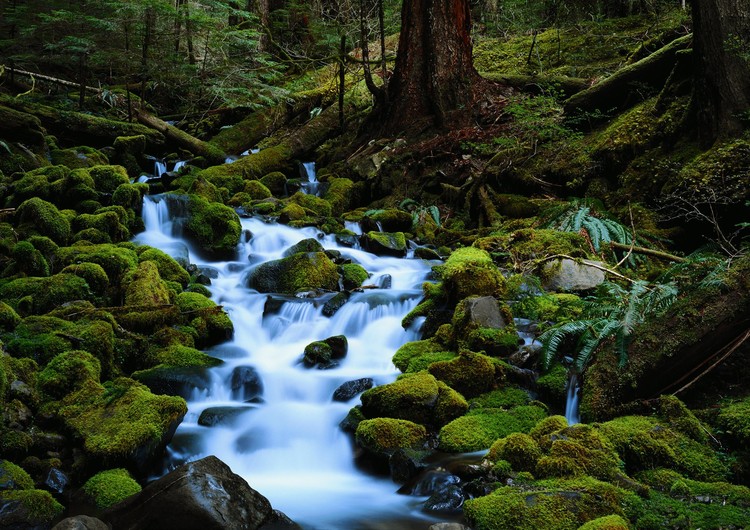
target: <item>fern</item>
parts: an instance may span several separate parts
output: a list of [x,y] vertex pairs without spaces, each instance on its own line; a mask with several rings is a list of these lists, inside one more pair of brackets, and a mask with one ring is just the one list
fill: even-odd
[[635,281],[628,290],[608,281],[601,285],[596,295],[585,299],[583,319],[554,326],[541,335],[543,364],[547,369],[562,353],[561,349],[568,339],[578,338],[572,354],[576,371],[583,372],[591,357],[604,342],[613,341],[621,366],[627,362],[627,349],[632,339],[632,335],[637,325],[643,322],[647,317],[663,313],[677,297],[677,289],[674,283],[658,284],[650,286],[644,281]]

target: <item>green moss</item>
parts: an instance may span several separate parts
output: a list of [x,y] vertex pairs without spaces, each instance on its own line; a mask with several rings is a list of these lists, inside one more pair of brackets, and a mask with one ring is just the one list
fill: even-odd
[[306,218],[306,213],[303,207],[297,204],[289,203],[279,212],[279,221],[283,223],[289,223],[293,221],[300,221]]
[[359,421],[355,435],[357,444],[367,450],[377,453],[392,453],[399,449],[421,449],[427,439],[427,431],[423,426],[403,419],[381,418]]
[[90,381],[99,382],[101,367],[99,360],[86,351],[75,350],[62,353],[53,358],[41,372],[38,377],[38,384],[41,391],[55,399],[61,399]]
[[456,353],[448,351],[438,351],[440,352],[429,353],[418,355],[410,359],[406,368],[405,373],[414,373],[429,369],[430,365],[436,362],[447,361],[454,359],[458,356]]
[[737,441],[742,446],[747,447],[750,443],[750,397],[737,402],[722,406],[716,419],[717,423],[726,433]]
[[323,198],[331,205],[331,214],[335,216],[340,216],[346,211],[350,209],[353,204],[353,196],[354,184],[350,179],[344,178],[333,178],[328,181],[329,186]]
[[305,209],[314,213],[315,215],[323,217],[330,217],[332,212],[330,203],[324,199],[313,195],[297,192],[290,198],[290,202],[299,205]]
[[487,355],[503,357],[507,357],[519,349],[519,337],[514,327],[510,326],[502,329],[481,327],[471,330],[466,338],[466,342],[459,342],[459,346],[464,346],[473,351],[484,351]]
[[65,273],[61,273],[47,278],[19,278],[0,286],[0,296],[13,306],[20,307],[22,299],[29,297],[30,305],[27,309],[36,314],[46,313],[59,306],[74,300],[92,300],[93,296],[86,281],[80,277]]
[[96,230],[103,234],[107,234],[107,239],[112,242],[117,242],[124,241],[130,238],[130,233],[126,225],[121,223],[121,218],[115,211],[105,211],[104,212],[93,214],[79,214],[73,221],[72,227],[73,231],[77,232],[77,239],[84,239],[79,234],[84,231]]
[[82,488],[85,494],[91,498],[95,506],[100,509],[105,509],[118,503],[130,496],[140,492],[142,488],[132,477],[126,469],[118,468],[100,472],[95,475],[86,481]]
[[22,490],[30,490],[34,489],[34,481],[25,470],[13,463],[7,460],[0,460],[0,484],[3,484],[3,489]]
[[350,264],[345,264],[340,266],[340,268],[344,289],[349,290],[355,289],[361,286],[363,282],[369,278],[369,273],[359,264],[352,263]]
[[154,396],[145,386],[128,379],[121,378],[108,383],[103,387],[97,386],[89,387],[86,393],[73,393],[64,400],[59,412],[69,426],[83,441],[85,452],[107,463],[138,463],[152,454],[166,443],[173,430],[187,411],[186,403],[181,398],[168,396]]
[[438,401],[440,388],[436,379],[425,371],[414,374],[406,374],[392,383],[375,387],[363,393],[361,397],[363,414],[368,418],[387,417],[407,420],[422,424],[430,424],[434,422],[434,409]]
[[0,330],[5,331],[12,331],[21,322],[21,318],[11,306],[0,300]]
[[527,434],[521,433],[513,433],[493,443],[488,453],[486,458],[494,462],[501,460],[509,462],[515,471],[524,471],[535,472],[537,461],[541,456],[542,452],[535,440]]
[[264,263],[255,269],[249,277],[249,286],[261,292],[273,292],[291,294],[301,291],[321,289],[334,291],[338,290],[339,274],[336,266],[322,251],[313,253],[298,253],[282,259]]
[[50,272],[49,266],[46,260],[40,251],[35,248],[29,241],[20,241],[13,247],[12,256],[15,261],[17,270],[29,276],[49,276]]
[[158,306],[170,304],[170,296],[165,282],[161,279],[156,263],[152,261],[143,261],[128,279],[127,288],[125,294],[125,305],[142,306]]
[[[374,224],[378,225],[386,232],[408,232],[412,230],[413,218],[411,214],[405,211],[391,208],[389,209],[376,210],[371,213],[365,215],[363,222],[370,226]],[[376,229],[373,225],[372,229]]]
[[31,489],[32,490],[10,490],[0,492],[0,503],[4,504],[8,503],[16,502],[20,503],[25,512],[24,525],[34,525],[31,527],[49,527],[53,521],[60,517],[63,513],[64,507],[53,498],[51,494],[47,491]]
[[536,382],[537,389],[540,395],[540,399],[559,408],[565,405],[567,397],[568,371],[565,367],[560,364],[555,364],[545,373],[538,378]]
[[709,447],[661,424],[654,418],[638,416],[625,416],[601,424],[601,431],[612,443],[626,465],[626,471],[630,474],[643,470],[665,467],[676,469],[691,478],[702,480],[721,480],[726,476],[728,471],[726,466]]
[[489,357],[475,353],[463,351],[457,358],[451,360],[432,363],[429,367],[429,372],[436,378],[446,383],[466,397],[471,398],[487,392],[493,389],[497,386],[495,366]]
[[517,406],[529,404],[530,398],[528,392],[520,388],[508,386],[482,394],[471,400],[472,407],[499,408],[509,409]]
[[71,169],[92,167],[92,166],[108,164],[108,159],[99,151],[93,148],[83,146],[65,149],[55,149],[51,150],[50,155],[52,164],[57,165],[63,165]]
[[56,256],[60,266],[64,267],[75,263],[88,262],[98,264],[103,268],[111,282],[118,285],[125,274],[135,269],[138,265],[138,256],[133,250],[117,245],[95,245],[82,244],[58,249]]
[[561,254],[577,257],[587,257],[589,245],[581,234],[548,229],[538,229],[524,228],[502,235],[479,239],[474,243],[475,247],[496,252],[503,252],[508,254],[512,262],[518,264],[532,260],[538,260],[551,256]]
[[505,292],[505,280],[487,252],[478,248],[464,247],[453,252],[444,265],[435,267],[436,271],[443,280],[443,287],[450,300],[454,303],[473,295],[478,296],[495,296],[502,299]]
[[18,208],[16,212],[16,219],[19,226],[19,230],[27,231],[48,237],[58,244],[65,244],[70,237],[71,229],[70,222],[57,208],[54,204],[35,197],[24,201]]
[[401,232],[390,233],[388,232],[378,232],[372,231],[364,234],[360,240],[363,247],[370,252],[377,254],[405,256],[407,251],[406,236]]
[[686,406],[683,402],[673,395],[664,395],[659,397],[659,416],[673,429],[680,432],[701,443],[707,443],[709,440],[709,431],[700,421]]
[[277,172],[272,172],[265,175],[260,179],[260,183],[264,185],[274,196],[280,196],[285,194],[287,178],[283,173],[276,171]]
[[227,314],[211,300],[202,294],[193,292],[184,292],[177,295],[175,301],[176,306],[185,318],[189,319],[189,323],[196,333],[195,340],[197,346],[208,346],[217,344],[231,338],[234,331],[233,325]]
[[541,477],[559,477],[588,475],[603,480],[611,479],[619,474],[621,462],[611,443],[599,431],[588,425],[578,424],[558,431],[542,441],[540,445],[547,451],[546,455],[540,458],[537,464],[537,474]]
[[186,270],[173,258],[161,250],[151,247],[139,247],[135,250],[138,254],[139,262],[150,261],[154,262],[157,266],[160,275],[162,279],[179,283],[183,288],[187,286],[190,280],[190,277]]
[[588,522],[581,526],[580,526],[578,530],[629,530],[630,526],[629,522],[618,515],[611,515],[607,516],[601,517]]
[[583,308],[583,302],[578,296],[568,293],[551,293],[538,296],[525,296],[520,300],[513,304],[513,311],[515,316],[544,322],[552,322],[559,323],[568,322],[577,319],[582,314]]
[[515,432],[527,432],[545,416],[546,412],[540,407],[530,405],[516,407],[510,410],[484,408],[471,410],[467,415],[460,417],[444,426],[440,431],[439,449],[448,452],[470,452],[488,448],[498,439]]
[[546,449],[550,447],[551,440],[550,436],[554,433],[568,427],[567,419],[563,416],[557,415],[553,415],[542,419],[529,433],[540,445]]
[[92,167],[88,170],[90,175],[94,182],[96,190],[105,193],[112,194],[121,184],[129,184],[130,182],[126,169],[123,166],[104,165]]
[[442,426],[463,415],[468,409],[468,404],[462,395],[457,392],[441,381],[438,381],[438,400],[433,412],[432,418],[434,426]]
[[196,242],[202,250],[212,256],[221,257],[229,257],[234,256],[240,239],[241,229],[239,217],[234,210],[222,204],[215,202],[209,202],[197,196],[191,196],[188,205],[189,218],[185,226],[186,234]]
[[131,209],[135,211],[140,211],[143,201],[143,197],[148,191],[148,185],[144,183],[129,184],[122,184],[113,192],[111,201],[113,205],[117,205],[127,209]]
[[259,200],[268,198],[273,196],[272,192],[264,184],[259,181],[255,180],[250,180],[245,182],[243,189],[243,192],[249,195],[250,200]]
[[69,265],[62,269],[62,273],[74,275],[83,278],[94,293],[98,295],[103,295],[109,286],[109,279],[103,268],[99,264],[88,262],[83,262]]
[[13,356],[29,358],[45,364],[56,355],[71,349],[70,341],[59,335],[64,333],[72,337],[75,330],[75,325],[59,318],[31,316],[24,319],[17,327],[13,336],[8,338],[7,349]]

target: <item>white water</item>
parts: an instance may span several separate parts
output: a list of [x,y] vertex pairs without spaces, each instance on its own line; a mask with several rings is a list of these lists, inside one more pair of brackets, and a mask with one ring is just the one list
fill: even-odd
[[[306,528],[323,530],[368,528],[425,529],[431,523],[419,510],[421,499],[396,494],[397,484],[364,474],[355,467],[350,439],[337,425],[359,401],[358,396],[347,403],[332,402],[333,391],[344,382],[370,376],[378,385],[394,380],[397,372],[390,359],[399,346],[418,337],[416,330],[404,331],[399,322],[416,305],[431,264],[423,261],[374,256],[365,251],[338,246],[332,236],[323,237],[315,228],[295,229],[254,219],[242,219],[242,227],[254,236],[238,247],[238,262],[203,262],[191,251],[190,262],[218,269],[218,277],[211,284],[212,298],[224,307],[235,325],[234,340],[216,348],[211,354],[226,360],[224,365],[211,371],[213,384],[208,391],[195,392],[188,403],[188,413],[169,448],[173,465],[215,454],[270,500],[275,507]],[[277,312],[263,316],[268,296],[245,287],[247,273],[261,262],[282,257],[283,250],[307,237],[320,237],[325,249],[335,249],[359,263],[373,275],[364,283],[375,285],[388,274],[392,279],[391,289],[368,289],[356,294],[330,319],[322,315],[322,305],[314,300],[287,297]],[[175,255],[191,247],[175,235],[165,199],[146,197],[142,213],[146,229],[136,240]],[[336,368],[327,370],[306,369],[298,362],[306,344],[341,333],[348,337],[349,353]],[[249,405],[233,399],[229,383],[234,367],[251,366],[260,374],[263,386],[262,403]],[[211,427],[197,425],[201,411],[216,406],[246,407],[229,422]]]
[[567,384],[567,394],[565,414],[566,419],[569,425],[580,423],[579,410],[580,388],[577,375],[573,372],[571,372]]
[[312,195],[318,195],[319,189],[319,181],[317,180],[317,176],[315,162],[303,162],[302,168],[307,179],[307,182],[303,182],[300,189],[305,193]]

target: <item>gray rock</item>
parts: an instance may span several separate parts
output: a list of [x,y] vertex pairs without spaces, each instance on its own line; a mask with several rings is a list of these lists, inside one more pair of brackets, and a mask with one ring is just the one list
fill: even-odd
[[360,243],[364,250],[377,255],[386,255],[400,257],[406,256],[407,252],[407,246],[403,233],[394,233],[370,231],[360,237]]
[[182,530],[223,530],[230,528],[249,530],[257,530],[276,519],[270,502],[262,495],[251,488],[243,478],[233,473],[227,465],[213,455],[203,459],[183,465],[161,478],[149,484],[139,493],[132,496],[102,513],[99,518],[121,530],[141,530],[161,528],[178,528]]
[[441,523],[437,523],[430,526],[427,530],[470,530],[470,528],[466,526],[459,523],[447,522],[443,522]]
[[334,391],[333,398],[334,401],[344,402],[348,401],[364,391],[374,387],[374,380],[370,378],[362,378],[355,380],[346,382],[341,385]]
[[466,323],[473,323],[477,324],[481,327],[499,329],[505,328],[507,323],[501,312],[498,301],[494,298],[489,296],[483,297],[475,297],[469,298],[463,301],[464,311],[467,317]]
[[254,400],[261,396],[263,392],[262,380],[257,372],[253,367],[247,366],[238,366],[233,369],[230,377],[230,381],[233,399],[239,399],[245,401],[249,401]]
[[70,481],[66,474],[57,468],[51,468],[48,473],[44,483],[47,488],[59,494],[61,494],[67,487]]
[[220,406],[218,407],[210,407],[202,411],[198,420],[198,424],[202,426],[211,427],[218,425],[225,425],[230,424],[245,412],[254,408],[253,406]]
[[453,514],[457,514],[461,513],[463,504],[465,499],[461,488],[456,485],[450,485],[430,496],[424,504],[423,509],[428,512],[434,513]]
[[78,515],[80,516],[70,517],[61,521],[52,528],[52,530],[110,530],[110,527],[105,523],[99,519],[83,515]]
[[[605,272],[595,267],[568,259],[561,259],[544,264],[542,275],[547,278],[543,286],[545,290],[552,291],[583,291],[593,289],[605,281]],[[599,262],[590,262],[597,265],[603,265]]]
[[134,373],[132,377],[138,381],[146,385],[155,394],[162,394],[179,396],[188,399],[193,389],[207,390],[210,384],[210,378],[206,368],[200,367],[156,367],[154,368]]
[[322,312],[324,316],[331,317],[348,301],[350,297],[350,293],[344,291],[337,294],[331,298],[324,304]]

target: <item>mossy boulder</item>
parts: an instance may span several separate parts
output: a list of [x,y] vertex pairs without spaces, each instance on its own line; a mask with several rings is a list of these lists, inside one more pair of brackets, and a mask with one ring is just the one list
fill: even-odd
[[503,372],[493,360],[484,355],[466,351],[461,351],[458,357],[450,360],[434,362],[428,368],[429,373],[439,380],[444,382],[468,398],[472,398],[496,388],[503,377]]
[[446,452],[470,452],[488,448],[498,439],[516,432],[528,432],[547,414],[543,408],[533,405],[517,406],[511,410],[488,408],[472,409],[467,414],[456,419],[441,428],[439,436],[439,449]]
[[728,470],[726,465],[710,447],[680,432],[670,428],[655,418],[643,416],[625,416],[600,424],[601,432],[612,444],[624,462],[626,471],[631,475],[639,471],[663,467],[674,469],[693,479],[708,481],[721,481],[727,476]]
[[146,137],[143,135],[135,135],[133,136],[121,136],[116,138],[113,143],[115,153],[112,161],[124,167],[130,177],[137,178],[141,173],[140,163],[143,157],[146,147]]
[[512,528],[520,530],[534,530],[542,528],[553,530],[575,530],[580,526],[591,520],[610,515],[624,515],[623,506],[638,502],[635,494],[607,483],[587,478],[565,481],[546,481],[535,484],[530,488],[501,487],[489,495],[469,500],[464,504],[464,514],[472,528],[479,530],[497,530],[505,528]]
[[54,204],[35,197],[25,201],[16,209],[16,221],[20,231],[28,235],[36,234],[48,237],[56,243],[62,245],[66,244],[71,234],[71,228],[69,219],[62,214]]
[[241,228],[239,217],[234,210],[220,203],[208,201],[198,196],[191,196],[188,205],[189,218],[185,225],[186,235],[192,239],[200,248],[202,252],[217,259],[230,259],[236,254],[236,248],[240,240]]
[[413,218],[411,214],[405,211],[396,209],[386,209],[382,210],[376,210],[366,215],[362,218],[361,223],[363,230],[368,231],[401,232],[410,232],[412,228]]
[[137,268],[127,280],[127,287],[125,293],[125,305],[142,306],[157,306],[168,305],[170,302],[170,296],[166,283],[161,279],[158,268],[155,262],[151,261],[144,261],[139,264]]
[[243,192],[247,194],[251,200],[260,200],[268,198],[273,196],[273,193],[261,182],[257,180],[249,180],[244,183]]
[[109,161],[106,156],[96,149],[85,146],[63,149],[54,149],[50,151],[51,164],[56,165],[64,165],[70,169],[83,168],[87,168],[99,165],[107,165]]
[[154,262],[158,269],[160,277],[165,281],[178,282],[184,289],[189,284],[190,276],[186,269],[181,266],[173,257],[156,248],[143,246],[136,249],[138,256],[139,262],[150,261]]
[[91,382],[98,383],[101,372],[101,366],[99,360],[86,351],[73,350],[62,353],[53,358],[39,374],[38,379],[38,385],[41,391],[54,399],[61,399],[74,391]]
[[400,449],[421,449],[427,440],[427,432],[424,426],[403,419],[381,418],[360,421],[357,427],[355,436],[357,444],[365,450],[378,454],[390,454]]
[[297,192],[289,199],[291,203],[297,204],[317,216],[322,217],[330,217],[332,212],[330,203],[324,199],[313,195]]
[[631,527],[629,521],[618,515],[610,515],[595,519],[584,524],[577,529],[579,530],[629,530]]
[[504,460],[510,463],[513,470],[518,471],[522,471],[535,472],[538,459],[542,456],[542,452],[536,441],[530,435],[523,433],[513,433],[494,442],[489,451],[486,457],[493,462],[500,460]]
[[273,196],[278,197],[284,195],[286,191],[286,187],[287,177],[282,173],[277,171],[266,174],[258,181],[271,192]]
[[539,477],[574,477],[587,475],[603,480],[612,480],[620,474],[621,461],[613,446],[606,437],[593,427],[585,424],[577,424],[548,435],[534,438],[539,440],[539,444],[546,452],[537,462],[535,475]]
[[105,509],[116,504],[130,496],[140,492],[142,489],[140,485],[130,474],[126,469],[120,468],[102,471],[87,480],[81,489],[97,509]]
[[12,336],[7,337],[6,350],[15,357],[33,359],[43,365],[58,354],[72,349],[70,341],[61,335],[73,336],[75,332],[75,325],[65,320],[50,316],[28,316],[18,324]]
[[79,244],[69,247],[60,247],[56,253],[56,259],[61,267],[84,262],[96,263],[103,268],[111,282],[118,287],[125,274],[136,269],[139,261],[136,252],[126,246],[108,244],[104,245]]
[[537,390],[539,393],[540,399],[557,409],[562,410],[565,405],[567,397],[568,371],[563,365],[558,363],[554,365],[548,370],[537,378],[536,383]]
[[351,290],[359,288],[370,275],[361,265],[354,263],[340,265],[339,269],[341,274],[342,282],[344,289]]
[[468,405],[464,399],[454,391],[446,386],[442,385],[432,376],[424,371],[413,374],[406,374],[392,383],[376,387],[365,392],[361,395],[362,407],[362,413],[368,418],[387,417],[408,420],[418,424],[433,425],[438,427],[459,416],[467,410]]
[[395,366],[403,372],[407,372],[410,362],[414,359],[428,355],[435,354],[445,351],[445,347],[434,339],[427,339],[425,340],[409,342],[400,347],[393,356],[392,360]]
[[61,273],[74,275],[83,278],[91,289],[93,293],[100,296],[104,294],[109,286],[109,279],[103,268],[99,264],[88,262],[82,262],[69,265],[63,268]]
[[87,283],[83,278],[68,273],[61,273],[45,278],[19,278],[0,286],[0,296],[14,307],[24,313],[43,314],[68,302],[79,300],[93,300],[93,294]]
[[401,257],[407,255],[407,244],[405,236],[403,232],[395,232],[395,233],[371,231],[361,236],[360,243],[364,249],[374,254]]
[[79,391],[69,395],[62,401],[59,412],[69,428],[83,441],[83,447],[87,455],[104,464],[134,466],[144,471],[158,457],[187,411],[186,402],[179,397],[157,396],[150,393],[147,387],[130,379],[121,378],[107,383],[103,386],[91,384]]
[[122,206],[123,208],[130,209],[136,212],[140,212],[142,208],[143,198],[148,191],[148,184],[144,183],[125,184],[122,184],[116,188],[112,195],[111,202],[113,205]]
[[331,213],[335,216],[340,216],[351,208],[354,204],[355,197],[353,197],[354,188],[354,184],[350,179],[344,178],[332,178],[327,181],[329,185],[323,198],[331,204]]
[[454,304],[461,300],[470,296],[493,296],[500,299],[504,297],[505,291],[505,280],[490,256],[486,251],[471,247],[466,247],[455,250],[444,264],[434,268],[443,282],[443,289],[449,299]]
[[12,253],[12,257],[15,262],[16,269],[24,274],[28,276],[49,276],[50,270],[48,263],[40,251],[35,248],[29,241],[20,241],[13,246]]
[[339,278],[337,266],[322,252],[314,252],[310,253],[298,253],[288,257],[264,263],[259,266],[250,273],[248,281],[248,286],[264,293],[272,293],[293,294],[299,291],[321,290],[337,291],[339,287]]
[[102,165],[89,168],[88,172],[94,182],[96,190],[103,193],[112,194],[120,185],[131,183],[127,171],[124,167],[117,165]]
[[34,482],[30,475],[23,469],[17,465],[7,460],[0,460],[0,490],[25,490],[34,489]]
[[0,491],[0,504],[3,508],[0,512],[0,525],[4,528],[49,528],[55,520],[63,514],[64,508],[48,491],[33,489],[26,489],[22,490],[10,490]]
[[21,318],[13,308],[4,302],[0,300],[0,330],[8,332],[14,330],[17,325],[21,322]]
[[739,447],[746,447],[750,446],[750,397],[722,406],[716,418],[716,423],[730,438],[734,440]]
[[182,317],[195,332],[195,346],[200,347],[206,347],[218,344],[232,338],[234,331],[234,327],[230,318],[215,302],[200,293],[186,291],[178,294],[175,299],[175,303]]
[[284,251],[283,257],[287,257],[299,253],[323,252],[324,250],[322,245],[316,238],[306,238],[293,245]]
[[75,217],[72,223],[72,230],[78,233],[85,230],[96,230],[107,235],[108,241],[116,243],[127,240],[131,237],[128,227],[120,221],[124,220],[114,211],[103,211],[103,212],[92,214],[81,214]]

